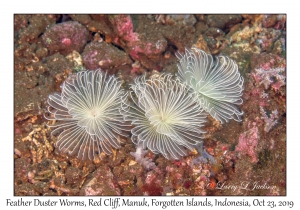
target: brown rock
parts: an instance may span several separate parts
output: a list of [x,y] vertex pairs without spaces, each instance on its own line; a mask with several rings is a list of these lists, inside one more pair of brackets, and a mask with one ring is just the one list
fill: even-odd
[[241,22],[242,18],[242,16],[240,15],[207,15],[206,18],[206,23],[211,27],[216,27],[222,29],[227,28],[231,26],[236,24],[237,23]]
[[105,70],[107,69],[111,69],[122,66],[127,64],[131,64],[132,62],[128,55],[124,52],[120,50],[112,45],[105,42],[92,42],[86,46],[82,55],[84,64],[88,69],[93,70],[100,68]]
[[83,172],[79,169],[71,166],[67,168],[65,173],[67,184],[72,185],[79,185],[81,183],[83,176]]
[[108,195],[113,196],[120,195],[121,193],[117,183],[116,182],[113,174],[108,166],[104,165],[98,168],[91,176],[91,178],[86,181],[80,191],[80,195],[86,195],[99,196]]

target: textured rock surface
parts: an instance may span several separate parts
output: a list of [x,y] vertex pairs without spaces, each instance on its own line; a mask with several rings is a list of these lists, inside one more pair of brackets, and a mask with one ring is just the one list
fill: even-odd
[[101,166],[91,175],[92,177],[86,181],[82,188],[80,192],[80,196],[81,195],[100,196],[107,195],[113,196],[120,195],[120,190],[117,184],[114,179],[114,177],[109,167],[105,166]]
[[[286,195],[286,90],[285,79],[278,85],[279,79],[286,77],[286,19],[285,15],[173,15],[90,15],[86,14],[66,15],[15,15],[14,24],[14,182],[14,194],[18,196],[33,195],[44,195],[49,196],[66,195],[70,196],[81,195],[245,195]],[[226,124],[221,124],[210,117],[205,127],[206,135],[204,147],[208,154],[214,158],[215,164],[200,157],[197,151],[191,151],[188,156],[179,161],[168,161],[163,156],[154,154],[149,151],[143,155],[156,166],[148,169],[138,163],[130,153],[135,153],[136,147],[129,138],[120,139],[122,147],[109,156],[101,155],[102,161],[83,161],[60,153],[55,147],[56,139],[50,136],[51,129],[46,126],[47,121],[43,117],[48,94],[60,91],[60,86],[68,76],[86,68],[102,68],[110,74],[118,74],[126,91],[134,78],[144,73],[151,74],[159,72],[173,74],[177,72],[175,52],[195,46],[209,53],[228,56],[238,64],[239,70],[245,79],[244,86],[243,104],[239,107],[244,113],[242,123],[231,121]],[[238,186],[244,181],[252,185],[256,183],[272,186],[266,190],[257,189],[252,191],[243,190],[217,189],[222,184]],[[270,76],[271,84],[264,86],[268,77],[262,77],[256,69],[268,70],[284,69],[274,76]],[[276,124],[269,123],[275,110],[276,116]],[[270,129],[265,130],[267,124],[272,125]],[[61,28],[61,33],[57,33],[57,28]]]
[[62,23],[53,25],[46,30],[42,37],[43,42],[46,47],[47,47],[51,54],[58,52],[64,55],[68,54],[74,50],[80,52],[82,51],[88,40],[89,33],[87,29],[81,24],[75,21],[69,21]]
[[130,65],[132,62],[129,56],[123,51],[122,51],[115,47],[105,42],[90,42],[85,48],[82,54],[84,67],[85,65],[87,69],[94,70],[100,68],[104,70],[107,70],[116,69],[111,71],[115,72],[119,70],[123,68],[122,67],[126,65]]

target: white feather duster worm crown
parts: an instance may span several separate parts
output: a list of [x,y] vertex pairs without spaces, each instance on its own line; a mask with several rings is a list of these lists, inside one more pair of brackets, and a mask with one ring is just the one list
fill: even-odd
[[69,77],[62,85],[62,92],[50,95],[48,99],[48,116],[44,117],[49,120],[55,120],[59,121],[52,127],[56,127],[52,134],[60,132],[55,146],[61,151],[72,155],[76,155],[80,159],[87,159],[94,160],[102,151],[107,154],[111,154],[111,147],[119,148],[119,135],[123,135],[123,131],[129,130],[127,125],[119,111],[121,103],[121,97],[125,94],[121,88],[121,82],[113,76],[109,76],[100,70],[95,71],[83,71]]
[[195,92],[198,96],[198,100],[203,109],[215,118],[223,123],[231,119],[238,121],[241,121],[242,112],[236,106],[242,104],[243,84],[244,81],[238,70],[237,64],[231,59],[225,56],[221,56],[214,58],[203,51],[193,47],[191,50],[186,49],[184,56],[178,52],[176,56],[179,58],[178,73],[177,75],[181,81],[189,86],[191,92]]
[[177,79],[173,79],[171,75],[163,75],[159,76],[155,75],[148,79],[144,77],[137,78],[131,87],[132,91],[130,93],[132,103],[125,97],[123,98],[122,111],[125,120],[131,121],[134,126],[132,130],[132,141],[137,144],[143,144],[143,147],[149,149],[155,153],[160,153],[168,159],[177,159],[187,155],[186,147],[191,150],[194,149],[196,144],[201,141],[201,137],[204,132],[201,128],[206,121],[206,115],[203,110],[199,105],[194,94],[190,94],[188,88]]

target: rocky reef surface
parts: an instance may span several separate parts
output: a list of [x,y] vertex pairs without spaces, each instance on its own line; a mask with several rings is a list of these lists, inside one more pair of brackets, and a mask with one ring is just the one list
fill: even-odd
[[[25,14],[14,16],[14,189],[15,195],[237,195],[286,195],[286,15],[199,15],[94,15],[59,15]],[[239,107],[244,113],[242,122],[231,121],[225,125],[208,116],[208,122],[204,128],[206,132],[203,144],[205,150],[213,159],[203,158],[199,151],[190,151],[189,155],[179,160],[167,160],[161,155],[154,154],[149,150],[137,149],[129,138],[121,138],[121,148],[113,151],[111,156],[102,155],[102,161],[82,161],[59,152],[54,146],[56,138],[50,136],[51,130],[46,126],[47,122],[43,116],[48,95],[54,92],[60,92],[60,86],[69,75],[85,69],[93,70],[99,68],[111,74],[116,74],[122,81],[124,89],[128,90],[129,85],[136,77],[145,73],[149,75],[156,73],[177,73],[177,59],[175,55],[177,51],[184,52],[185,48],[197,47],[210,54],[227,56],[235,60],[244,79],[243,104]],[[247,183],[250,190],[242,189],[243,184]],[[240,186],[235,188],[227,186]]]

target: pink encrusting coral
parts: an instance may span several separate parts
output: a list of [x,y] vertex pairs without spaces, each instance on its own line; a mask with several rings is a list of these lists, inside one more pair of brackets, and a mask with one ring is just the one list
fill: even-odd
[[74,50],[75,50],[80,53],[88,40],[89,34],[88,30],[81,24],[75,21],[69,21],[63,23],[52,25],[54,26],[49,27],[43,35],[42,38],[44,44],[50,51],[50,53],[53,53],[58,52],[64,55],[66,55]]
[[249,155],[251,158],[251,162],[255,163],[258,162],[258,156],[257,158],[256,148],[258,144],[259,135],[258,132],[258,128],[256,125],[256,123],[253,123],[253,127],[243,133],[239,136],[238,144],[235,149],[235,151],[239,153],[240,156],[240,154]]

